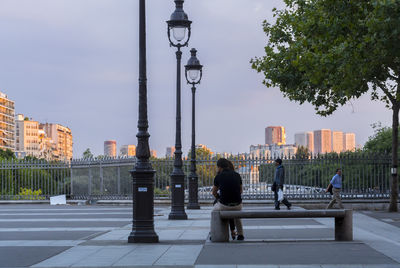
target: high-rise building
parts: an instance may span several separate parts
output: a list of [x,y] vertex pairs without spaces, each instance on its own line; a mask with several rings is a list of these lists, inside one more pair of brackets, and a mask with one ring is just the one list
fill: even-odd
[[108,141],[104,141],[104,155],[110,157],[116,157],[117,153],[116,155],[117,150],[116,141],[114,140],[106,140]]
[[342,131],[332,131],[332,151],[338,153],[342,152],[344,147],[343,148],[344,142],[344,136]]
[[167,158],[171,157],[172,158],[174,156],[175,148],[174,146],[170,147],[167,147],[166,150],[166,156]]
[[0,92],[0,149],[6,150],[7,149],[15,151],[15,112],[14,101],[10,100],[6,94]]
[[120,147],[120,151],[119,156],[126,156],[124,157],[135,156],[136,154],[136,145],[123,145]]
[[346,151],[355,151],[356,148],[355,133],[344,133],[343,144],[343,150]]
[[313,132],[303,132],[299,133],[296,133],[295,136],[295,144],[297,147],[302,146],[308,149],[309,152],[312,153],[314,152],[314,137]]
[[274,144],[281,145],[286,144],[286,139],[285,130],[283,126],[267,126],[269,127],[265,128],[265,144],[269,144],[270,145]]
[[15,121],[16,131],[16,147],[15,149],[17,156],[31,156],[39,158],[40,157],[39,142],[39,122],[31,120],[25,118],[23,114],[18,114]]
[[68,161],[72,159],[73,155],[73,139],[71,130],[67,127],[61,125],[59,124],[45,123],[39,125],[39,128],[44,130],[45,134],[55,143],[56,151],[54,152],[54,156],[57,160],[64,161]]
[[315,130],[314,133],[314,152],[317,153],[321,154],[328,153],[332,151],[332,139],[331,130],[329,129],[322,129],[320,130]]

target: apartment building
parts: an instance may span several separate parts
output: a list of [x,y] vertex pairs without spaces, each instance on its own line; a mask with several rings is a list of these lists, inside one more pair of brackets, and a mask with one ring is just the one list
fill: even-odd
[[319,130],[315,130],[314,133],[314,152],[318,154],[322,154],[331,152],[332,150],[332,134],[330,129],[323,129]]
[[313,132],[301,132],[295,134],[295,144],[297,147],[302,146],[308,149],[309,152],[312,153],[314,152],[314,136]]
[[39,125],[40,125],[38,121],[31,120],[22,114],[18,114],[15,121],[16,131],[16,143],[15,149],[16,155],[20,157],[29,156],[40,158],[39,131]]
[[269,144],[270,145],[274,144],[281,145],[286,144],[286,140],[285,129],[283,126],[267,126],[269,127],[265,128],[265,144]]
[[71,130],[67,127],[63,126],[59,124],[46,123],[39,125],[40,129],[44,129],[43,130],[49,139],[50,138],[55,144],[56,149],[54,155],[55,160],[68,161],[72,159],[73,155],[73,139]]
[[6,94],[0,92],[0,149],[6,150],[7,149],[15,151],[15,136],[16,132],[15,127],[15,110],[14,101],[10,100]]
[[260,144],[256,145],[251,145],[250,148],[250,156],[253,157],[261,158],[265,157],[268,158],[287,157],[295,155],[297,151],[297,147],[295,145],[289,144],[280,145],[274,144],[271,145],[267,144]]
[[156,158],[157,158],[157,151],[152,149],[150,149],[150,156]]
[[104,141],[104,155],[108,157],[115,157],[117,156],[116,151],[117,153],[117,148],[116,141],[114,140],[106,140],[108,141]]
[[120,148],[119,156],[129,157],[137,155],[136,154],[136,145],[122,145]]

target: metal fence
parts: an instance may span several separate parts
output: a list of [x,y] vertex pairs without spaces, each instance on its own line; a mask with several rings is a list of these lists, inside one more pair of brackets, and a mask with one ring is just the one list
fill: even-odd
[[[70,198],[77,199],[132,199],[132,179],[129,171],[133,168],[136,158],[114,158],[116,159],[74,160],[69,163],[50,163],[43,161],[20,161],[0,162],[0,189],[1,199],[34,199],[47,198],[52,195],[65,194]],[[292,199],[321,199],[330,198],[330,195],[325,193],[325,189],[335,172],[336,168],[342,168],[344,180],[343,198],[359,199],[378,198],[389,198],[391,174],[390,176],[391,159],[390,155],[382,155],[359,153],[348,153],[339,155],[331,154],[299,159],[293,158],[283,158],[283,164],[285,168],[285,194]],[[241,174],[244,188],[243,199],[272,199],[271,187],[275,170],[272,158],[255,158],[235,157],[231,159],[237,172]],[[169,187],[170,177],[173,167],[173,159],[152,159],[152,165],[156,172],[155,177],[155,197],[159,199],[170,199]],[[199,177],[199,199],[212,199],[210,192],[216,172],[216,158],[197,159],[197,173]],[[184,160],[184,174],[189,174],[190,160]]]
[[0,199],[14,200],[27,199],[46,199],[51,196],[70,193],[71,177],[71,169],[69,163],[55,162],[53,163],[42,160],[4,160],[0,162]]

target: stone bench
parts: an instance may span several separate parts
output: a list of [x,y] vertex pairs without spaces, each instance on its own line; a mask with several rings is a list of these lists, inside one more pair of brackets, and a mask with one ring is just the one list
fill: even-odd
[[259,210],[225,211],[212,211],[211,220],[211,242],[229,242],[229,228],[228,220],[238,218],[312,218],[335,217],[335,240],[340,241],[353,241],[352,210],[344,209],[330,209],[328,210],[290,210],[286,211],[264,210],[263,211]]

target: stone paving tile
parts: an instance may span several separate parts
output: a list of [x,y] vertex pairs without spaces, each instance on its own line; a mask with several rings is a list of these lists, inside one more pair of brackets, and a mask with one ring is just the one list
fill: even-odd
[[69,249],[57,255],[37,264],[32,266],[33,267],[67,267],[71,266],[75,263],[79,262],[82,259],[93,254],[101,249],[103,247],[91,246],[78,246]]
[[73,264],[72,267],[96,266],[101,267],[110,267],[120,259],[132,251],[137,247],[133,245],[134,246],[110,246],[104,247],[92,254],[88,256]]
[[115,266],[122,266],[143,265],[152,265],[172,246],[168,245],[138,245],[133,251],[127,254],[112,265]]
[[159,258],[155,264],[158,265],[193,265],[195,262],[199,254],[203,247],[203,245],[176,245],[172,246]]

